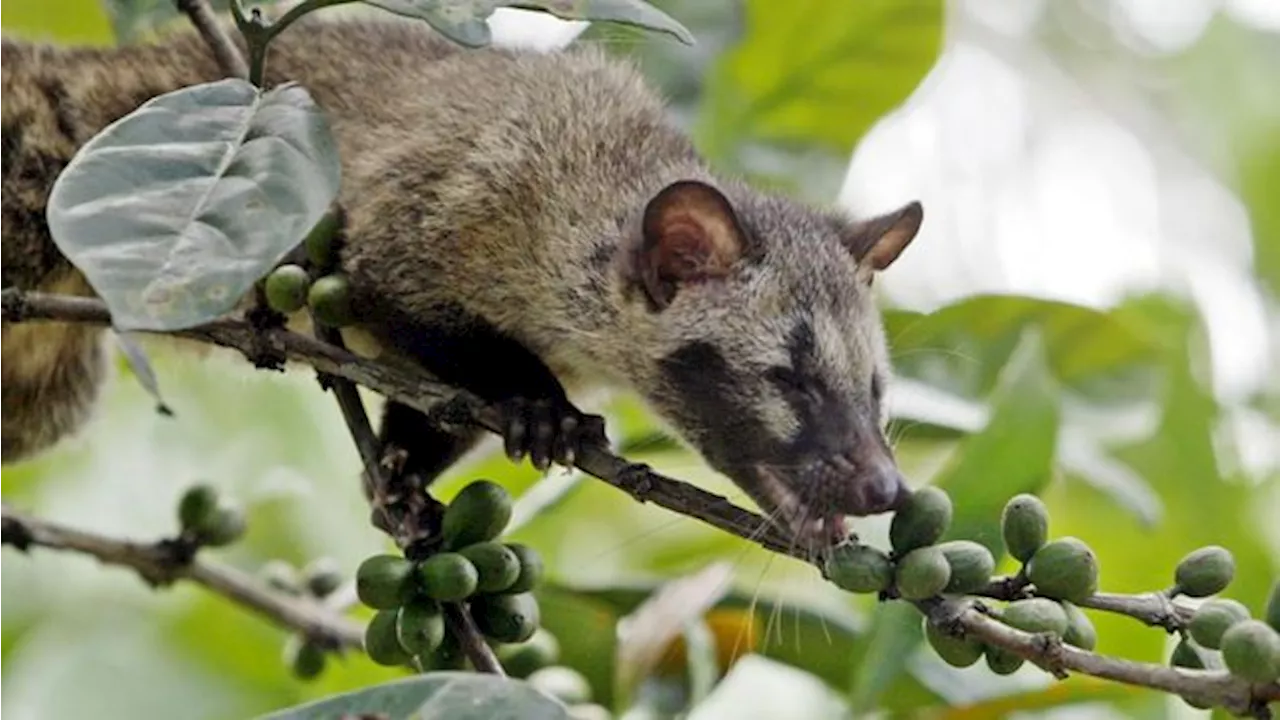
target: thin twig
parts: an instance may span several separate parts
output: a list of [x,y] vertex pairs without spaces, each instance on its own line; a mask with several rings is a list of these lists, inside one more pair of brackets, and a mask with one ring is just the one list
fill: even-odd
[[[422,373],[369,360],[305,335],[282,329],[261,330],[242,319],[229,317],[170,334],[236,350],[251,360],[260,357],[264,349],[373,390],[387,398],[434,417],[444,416],[471,422],[500,434],[499,411],[466,392],[441,383]],[[632,464],[606,450],[588,447],[574,460],[577,468],[634,496],[638,501],[649,501],[668,510],[697,519],[726,532],[748,539],[774,552],[808,561],[807,553],[761,515],[739,507],[723,497]],[[97,299],[30,292],[8,287],[0,295],[4,320],[11,322],[53,320],[108,325],[111,317],[104,303]]]
[[176,8],[185,14],[202,37],[214,56],[223,74],[230,77],[244,78],[248,75],[249,69],[234,41],[222,25],[206,0],[175,0]]
[[1052,634],[1034,634],[1021,631],[999,622],[979,610],[971,600],[952,598],[933,598],[914,603],[934,625],[960,636],[968,636],[1013,653],[1035,664],[1059,678],[1066,678],[1070,671],[1132,685],[1147,687],[1194,699],[1200,702],[1223,707],[1237,714],[1262,719],[1272,718],[1266,704],[1280,700],[1280,684],[1254,685],[1223,670],[1194,670],[1133,661],[1101,655],[1068,645]]
[[[251,21],[244,17],[238,0],[233,0],[233,12],[237,26],[246,37],[251,58],[248,64],[205,0],[175,0],[179,9],[186,14],[216,58],[224,74],[237,77],[248,77],[257,86],[263,82],[266,47],[271,40],[304,15],[327,5],[340,4],[349,0],[305,0],[274,22],[264,26],[256,13]],[[330,376],[320,370],[321,381],[332,389],[361,458],[369,482],[377,488],[385,488],[386,484],[379,454],[379,444],[370,424],[355,384],[346,378]],[[446,617],[450,632],[457,637],[476,670],[505,676],[502,666],[471,620],[467,608],[459,604]],[[312,318],[312,323],[318,337],[335,347],[345,351],[345,345],[338,330],[323,327]],[[371,498],[377,510],[386,514],[376,495]],[[381,523],[380,527],[389,529],[394,526],[390,523]]]
[[[378,442],[355,384],[345,378],[322,375],[321,379],[334,393],[354,442],[360,454],[368,480],[374,488],[381,489],[388,487],[381,460]],[[459,642],[463,650],[477,671],[503,676],[507,675],[500,662],[477,628],[465,606],[460,603],[447,603],[445,621],[449,631]],[[316,331],[317,337],[345,350],[341,335],[336,329],[323,327],[313,315],[311,319]],[[384,514],[386,510],[375,491],[373,498],[376,509]],[[395,526],[391,523],[383,523],[387,529]],[[394,538],[403,546],[402,538]]]
[[[1260,718],[1270,717],[1265,704],[1280,700],[1280,684],[1252,685],[1221,671],[1195,671],[1109,657],[1064,645],[1050,636],[1025,634],[986,616],[968,601],[950,598],[935,598],[914,603],[936,624],[1013,652],[1062,677],[1069,671],[1174,693]],[[226,318],[172,334],[237,350],[252,360],[264,347],[287,358],[313,365],[317,370],[353,381],[400,403],[436,417],[445,412],[449,420],[468,420],[498,433],[497,410],[487,406],[473,396],[410,371],[367,360],[316,339],[281,329],[258,331],[244,320]],[[810,561],[759,515],[735,506],[723,498],[684,483],[634,466],[605,450],[589,448],[575,461],[578,468],[636,496],[678,513],[697,518],[724,531],[752,541],[772,551]],[[0,294],[5,322],[50,320],[107,324],[110,316],[103,302],[95,299],[24,292],[10,287]],[[1158,621],[1158,617],[1132,597],[1101,594],[1085,606]],[[997,580],[980,594],[1012,600],[1008,583]]]
[[327,648],[362,648],[363,629],[357,623],[336,613],[320,602],[276,592],[236,568],[213,561],[199,554],[192,558],[184,558],[167,542],[145,543],[114,538],[73,528],[19,512],[6,505],[3,509],[3,544],[25,551],[32,546],[82,553],[96,558],[103,563],[132,569],[151,586],[164,586],[178,580],[190,581],[255,611],[277,624],[300,633]]
[[[1194,609],[1174,602],[1166,594],[1158,592],[1133,595],[1100,592],[1076,603],[1082,607],[1128,616],[1154,627],[1159,627],[1171,632],[1185,628],[1194,614]],[[1033,587],[1015,577],[993,578],[986,588],[974,594],[983,597],[1005,601],[1010,601],[1038,596]]]

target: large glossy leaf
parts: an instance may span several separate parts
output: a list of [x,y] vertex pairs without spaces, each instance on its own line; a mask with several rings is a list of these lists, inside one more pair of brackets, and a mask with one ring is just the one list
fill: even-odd
[[562,705],[523,682],[489,675],[466,672],[436,672],[392,682],[326,699],[261,717],[260,720],[330,720],[341,717],[377,717],[381,720],[433,720],[440,717],[455,720],[568,720],[569,716]]
[[799,5],[775,0],[750,0],[746,4],[744,37],[736,47],[720,59],[704,99],[696,135],[700,146],[715,162],[727,162],[745,139],[797,144],[818,144],[842,155],[849,152],[874,121],[904,101],[932,67],[940,50],[944,18],[942,0],[810,0]]
[[1156,357],[1154,341],[1148,329],[1135,319],[1056,300],[1010,295],[982,295],[966,298],[926,314],[903,311],[885,312],[885,328],[891,344],[895,367],[900,373],[973,399],[987,396],[1025,329],[1038,327],[1043,333],[1048,368],[1059,381],[1078,390],[1097,390],[1109,398],[1128,398],[1148,395],[1152,380],[1144,374]]
[[367,3],[397,14],[425,20],[437,31],[456,42],[468,47],[484,47],[492,41],[491,32],[486,20],[498,7],[506,7],[544,11],[562,19],[608,21],[645,28],[668,34],[686,43],[693,43],[692,35],[678,22],[666,14],[641,0],[362,0]]
[[118,329],[174,330],[199,324],[230,310],[244,293],[308,233],[338,194],[341,167],[325,116],[303,87],[290,83],[262,93],[244,80],[229,79],[190,87],[159,96],[108,127],[82,147],[52,188],[47,213],[50,230],[59,249],[78,267],[108,305]]

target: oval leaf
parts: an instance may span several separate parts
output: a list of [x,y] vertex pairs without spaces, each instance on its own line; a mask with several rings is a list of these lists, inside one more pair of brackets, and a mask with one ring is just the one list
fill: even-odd
[[190,87],[156,97],[102,131],[80,149],[54,185],[46,210],[51,234],[62,253],[80,269],[111,310],[115,327],[122,330],[176,330],[204,323],[232,309],[246,291],[307,235],[338,194],[341,166],[327,120],[304,87],[290,83],[262,93],[245,80],[229,79]]
[[692,33],[680,23],[659,9],[641,0],[498,0],[498,4],[514,8],[544,11],[561,19],[570,20],[604,21],[633,26],[665,33],[688,45],[695,43]]
[[569,715],[562,705],[523,682],[491,675],[466,672],[433,672],[331,697],[261,717],[258,720],[329,720],[346,717],[376,717],[382,720],[426,720],[436,718],[455,720],[569,720]]
[[491,41],[491,31],[486,21],[499,3],[495,0],[363,0],[367,3],[398,15],[424,20],[436,31],[453,41],[466,47],[476,48],[489,45]]

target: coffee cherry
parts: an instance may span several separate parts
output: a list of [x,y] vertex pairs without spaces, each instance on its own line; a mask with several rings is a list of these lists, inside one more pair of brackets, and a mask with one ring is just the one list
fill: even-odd
[[475,566],[464,555],[449,552],[435,555],[429,558],[418,567],[418,585],[428,597],[444,602],[460,601],[474,594],[478,586],[479,577]]
[[541,580],[544,573],[544,565],[540,554],[531,547],[521,544],[507,544],[506,547],[515,554],[520,563],[520,572],[515,582],[503,592],[510,594],[519,594],[532,591]]
[[1068,601],[1062,601],[1061,605],[1067,616],[1068,620],[1067,630],[1063,635],[1063,641],[1067,644],[1091,652],[1097,645],[1097,633],[1094,626],[1086,614],[1078,607]]
[[897,589],[902,597],[910,600],[921,599],[934,596],[941,592],[949,582],[951,570],[945,555],[935,546],[927,546],[911,551],[899,561],[895,577]]
[[1042,501],[1033,494],[1019,494],[1012,498],[1005,506],[1002,513],[1002,536],[1010,555],[1024,564],[1047,542],[1048,524],[1048,512]]
[[441,646],[445,633],[445,626],[441,608],[435,601],[419,597],[400,608],[397,615],[396,632],[399,645],[411,655],[422,655],[432,653]]
[[344,274],[332,274],[318,278],[311,286],[308,292],[307,301],[317,321],[326,326],[339,328],[352,324],[355,317],[351,302],[351,290],[349,281]]
[[323,671],[326,660],[326,654],[322,648],[297,635],[293,635],[288,638],[285,644],[283,654],[285,663],[299,679],[308,680],[317,677]]
[[1280,678],[1280,634],[1261,621],[1250,619],[1234,625],[1223,634],[1221,641],[1222,658],[1228,670],[1233,674],[1254,683],[1268,683]]
[[530,592],[516,595],[486,595],[478,597],[471,605],[472,614],[478,628],[488,637],[499,642],[512,643],[524,642],[532,637],[540,622],[540,609],[534,596]]
[[1068,617],[1063,607],[1056,602],[1045,598],[1032,598],[1011,602],[1004,611],[1000,619],[1007,625],[1029,633],[1051,633],[1060,637],[1065,634],[1068,627]]
[[510,520],[513,505],[511,496],[502,486],[487,480],[479,480],[464,487],[446,508],[442,521],[442,533],[447,548],[459,548],[494,539],[500,535]]
[[912,550],[934,544],[945,533],[951,523],[953,512],[952,501],[946,492],[934,486],[926,486],[913,492],[892,517],[890,528],[890,543],[895,552],[903,556]]
[[1240,622],[1250,619],[1250,614],[1247,608],[1237,601],[1229,599],[1213,599],[1205,602],[1196,610],[1187,628],[1189,633],[1196,643],[1205,648],[1216,650],[1220,648],[1223,635],[1231,627]]
[[413,574],[413,565],[402,557],[391,555],[375,555],[362,562],[356,572],[356,593],[362,603],[369,607],[380,610],[393,610],[402,606],[412,597],[414,589]]
[[400,645],[396,629],[398,610],[380,610],[373,617],[366,628],[364,642],[366,654],[377,664],[387,666],[397,666],[407,664],[412,656]]
[[459,554],[467,558],[475,567],[478,574],[477,591],[484,593],[495,593],[504,591],[519,579],[521,568],[520,559],[507,546],[491,541],[486,541],[468,546],[460,550]]
[[197,484],[187,489],[181,496],[178,506],[178,514],[180,526],[183,530],[193,529],[208,522],[218,507],[219,503],[219,496],[217,490],[208,484]]
[[560,646],[558,640],[547,630],[539,628],[527,642],[516,644],[502,644],[494,651],[509,675],[518,678],[526,678],[535,671],[555,664],[560,659]]
[[893,568],[888,557],[878,549],[865,545],[846,543],[834,548],[823,564],[824,575],[840,588],[855,593],[870,593],[882,591],[889,586],[893,578]]
[[985,546],[970,540],[954,540],[935,545],[945,556],[950,567],[950,578],[943,591],[952,594],[963,594],[976,592],[988,584],[995,567],[995,561],[991,553]]
[[1233,578],[1235,570],[1235,562],[1231,553],[1223,547],[1214,545],[1201,548],[1188,554],[1178,563],[1175,573],[1175,581],[1178,592],[1191,597],[1206,597],[1222,591],[1229,585]]
[[948,633],[929,622],[928,618],[924,618],[923,627],[926,639],[937,655],[945,662],[951,666],[961,668],[970,666],[976,663],[983,655],[984,646],[981,642],[968,638],[960,638]]
[[1053,598],[1080,602],[1091,596],[1097,591],[1099,570],[1096,556],[1090,547],[1075,537],[1067,537],[1049,542],[1037,551],[1028,565],[1028,577],[1041,595]]
[[264,291],[269,307],[281,313],[289,314],[299,310],[306,305],[310,288],[310,277],[305,269],[295,264],[286,264],[275,269],[267,277],[264,283]]

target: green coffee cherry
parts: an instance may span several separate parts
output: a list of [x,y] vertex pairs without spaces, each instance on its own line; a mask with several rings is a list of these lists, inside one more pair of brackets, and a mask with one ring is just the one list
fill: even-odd
[[532,548],[522,544],[507,544],[507,548],[515,554],[520,564],[520,572],[515,582],[503,592],[509,594],[519,594],[532,591],[541,580],[544,573],[544,566],[540,554]]
[[501,486],[488,480],[478,480],[464,487],[446,508],[442,521],[442,532],[446,547],[455,549],[494,539],[500,535],[510,520],[513,506],[511,495]]
[[423,669],[427,671],[454,671],[468,669],[468,659],[456,637],[447,631],[440,646],[435,652],[419,657],[419,662],[423,664]]
[[530,592],[516,595],[486,595],[478,597],[471,605],[473,617],[479,629],[488,637],[499,642],[512,643],[519,643],[530,639],[540,624],[540,609],[535,598]]
[[1232,674],[1254,683],[1268,683],[1280,678],[1280,634],[1261,621],[1251,619],[1235,624],[1224,633],[1221,640],[1221,651],[1224,664]]
[[946,587],[950,579],[951,569],[946,557],[936,546],[926,546],[911,551],[899,561],[895,577],[896,585],[900,595],[905,599],[914,600],[935,596]]
[[893,567],[888,557],[881,551],[870,546],[851,543],[846,543],[835,547],[825,560],[823,568],[824,575],[840,588],[855,593],[872,593],[884,590],[891,584],[893,577]]
[[337,238],[341,229],[342,219],[339,213],[332,210],[325,213],[308,234],[304,242],[305,251],[310,262],[323,272],[328,272],[337,264]]
[[957,594],[973,593],[985,587],[989,582],[995,567],[995,561],[991,553],[984,545],[968,540],[954,540],[935,545],[945,556],[950,567],[950,578],[943,592]]
[[894,551],[900,555],[904,555],[912,550],[934,544],[945,533],[951,523],[953,512],[952,501],[946,492],[934,486],[926,486],[913,492],[892,517],[890,529],[890,542]]
[[1069,600],[1078,603],[1093,595],[1097,591],[1099,571],[1096,555],[1088,545],[1074,537],[1066,537],[1049,542],[1037,551],[1028,565],[1028,577],[1040,594],[1051,598]]
[[365,650],[370,659],[379,665],[390,666],[404,665],[410,661],[411,656],[400,644],[396,629],[398,610],[380,610],[373,617],[366,628],[364,639]]
[[592,691],[589,683],[583,675],[574,669],[564,666],[551,666],[540,669],[529,676],[527,682],[536,689],[568,705],[587,703],[592,699]]
[[1065,643],[1090,652],[1097,646],[1097,633],[1094,626],[1086,614],[1078,607],[1068,601],[1062,601],[1061,605],[1066,614],[1068,621],[1067,631],[1062,636]]
[[926,639],[936,654],[945,662],[953,667],[964,668],[972,665],[982,658],[984,647],[982,643],[970,638],[959,638],[941,629],[929,622],[928,618],[923,618],[923,628]]
[[310,277],[305,269],[295,264],[286,264],[275,269],[267,277],[264,284],[264,292],[269,306],[276,311],[287,314],[296,312],[306,305],[310,288]]
[[477,592],[494,593],[505,591],[519,579],[521,568],[520,559],[506,546],[496,542],[488,541],[471,545],[459,550],[459,554],[467,558],[475,567],[478,575]]
[[1196,610],[1187,628],[1189,633],[1196,643],[1205,648],[1216,650],[1220,648],[1223,635],[1230,627],[1251,617],[1247,608],[1237,601],[1229,599],[1213,599],[1205,602]]
[[445,633],[445,624],[441,608],[435,601],[421,598],[412,601],[400,608],[397,615],[396,634],[400,646],[411,655],[422,655],[432,653],[441,646]]
[[1024,564],[1047,542],[1048,528],[1048,513],[1043,503],[1037,496],[1023,493],[1015,496],[1005,506],[1002,513],[1002,536],[1010,555]]
[[[1201,651],[1191,642],[1184,638],[1177,643],[1170,658],[1170,666],[1196,670],[1205,670],[1207,666]],[[1199,709],[1211,709],[1214,703],[1210,700],[1198,698],[1192,695],[1181,695],[1181,699],[1189,705]]]
[[259,576],[267,586],[277,591],[292,595],[299,595],[303,592],[296,568],[286,561],[275,559],[264,564],[259,571]]
[[201,544],[212,547],[218,547],[228,545],[241,538],[246,530],[246,520],[242,511],[236,506],[223,502],[212,513],[204,518],[204,522],[192,527]]
[[1066,611],[1057,602],[1044,598],[1032,598],[1012,602],[1004,610],[1001,619],[1005,624],[1028,633],[1051,633],[1060,637],[1065,634],[1068,627],[1068,617]]
[[393,610],[402,606],[412,597],[414,590],[413,565],[402,557],[383,554],[367,558],[359,567],[356,574],[356,593],[361,602],[369,607],[380,610]]
[[355,317],[352,306],[350,283],[344,274],[330,274],[315,280],[308,292],[307,301],[316,319],[323,325],[340,328],[352,324]]
[[342,585],[342,575],[335,562],[332,558],[322,557],[314,560],[304,568],[302,574],[308,590],[312,595],[318,598],[323,598],[329,595]]
[[540,627],[527,642],[516,644],[505,644],[498,647],[495,652],[508,675],[518,678],[526,678],[535,671],[555,664],[560,659],[560,645],[554,635]]
[[476,567],[465,557],[458,553],[447,552],[438,554],[429,558],[418,567],[418,585],[427,596],[443,602],[460,601],[474,594],[477,590],[479,578]]
[[1175,573],[1175,582],[1178,592],[1191,597],[1206,597],[1222,591],[1229,585],[1233,578],[1235,570],[1235,562],[1231,553],[1223,547],[1214,545],[1201,548],[1186,555],[1177,565]]
[[1174,667],[1179,667],[1191,669],[1205,669],[1206,666],[1203,658],[1195,646],[1185,639],[1181,639],[1175,647],[1170,659],[1170,665]]
[[197,484],[187,489],[181,496],[178,507],[178,516],[182,530],[189,530],[208,522],[211,515],[215,512],[219,505],[219,496],[217,490],[208,484]]
[[1008,651],[992,646],[987,646],[984,653],[988,668],[997,675],[1010,675],[1020,669],[1024,662],[1022,658]]
[[1279,633],[1280,631],[1280,580],[1276,580],[1273,584],[1265,606],[1263,618],[1266,623]]
[[323,649],[297,635],[293,635],[287,639],[283,652],[285,664],[290,667],[295,676],[301,679],[307,680],[317,677],[323,671],[326,660],[326,655]]

